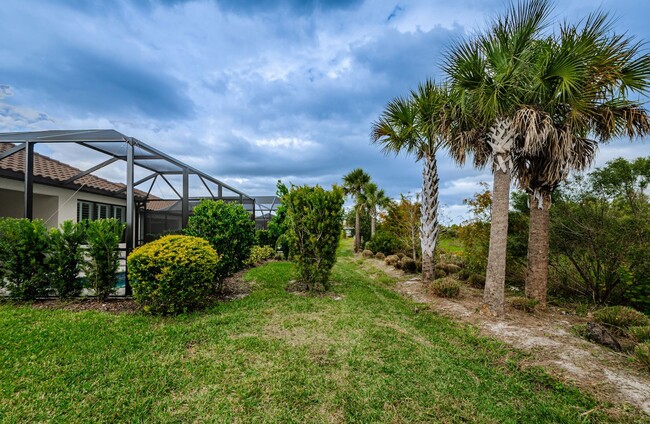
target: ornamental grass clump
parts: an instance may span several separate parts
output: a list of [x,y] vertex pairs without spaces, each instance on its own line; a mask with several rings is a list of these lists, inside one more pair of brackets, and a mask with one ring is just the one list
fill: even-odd
[[329,278],[332,268],[336,261],[336,252],[342,228],[344,194],[342,189],[336,186],[328,191],[319,186],[312,187],[306,186],[293,186],[289,192],[282,198],[282,203],[287,206],[287,220],[288,228],[287,237],[290,247],[292,259],[295,265],[300,282],[306,285],[308,290],[321,289],[326,291],[329,287]]
[[460,294],[460,283],[453,278],[449,277],[445,277],[438,279],[434,280],[431,284],[431,290],[434,295],[445,298],[457,298]]
[[644,342],[646,343],[641,343],[636,346],[634,350],[634,355],[638,361],[650,371],[650,342]]
[[178,235],[169,235],[135,249],[128,257],[128,276],[133,289],[133,297],[142,307],[145,312],[154,314],[171,315],[188,312],[202,307],[208,297],[216,291],[215,278],[220,257],[207,241],[198,237]]
[[393,266],[394,266],[399,263],[400,259],[397,255],[388,255],[390,256],[386,256],[384,261],[386,265]]
[[650,324],[645,326],[633,326],[628,329],[629,336],[639,343],[650,342]]
[[372,258],[374,255],[374,253],[370,250],[367,249],[362,252],[362,256],[365,258]]
[[534,313],[535,309],[539,302],[538,300],[522,296],[510,298],[510,302],[513,308],[529,313]]
[[650,321],[646,315],[630,307],[624,306],[609,306],[594,312],[593,316],[595,321],[611,328],[618,333],[626,333],[628,328],[638,326],[644,326],[650,324]]

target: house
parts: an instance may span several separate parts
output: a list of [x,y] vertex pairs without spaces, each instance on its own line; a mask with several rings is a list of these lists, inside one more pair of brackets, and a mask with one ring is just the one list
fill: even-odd
[[[48,228],[57,227],[66,220],[80,221],[84,219],[114,218],[126,222],[126,184],[113,182],[91,174],[84,175],[76,179],[84,171],[41,154],[34,153],[33,176],[34,180],[33,191],[33,218],[43,220]],[[11,217],[20,218],[24,216],[24,176],[25,150],[21,150],[0,160],[0,217]],[[0,154],[9,151],[16,146],[12,143],[0,143]],[[137,200],[144,200],[147,194],[137,189],[133,192]]]

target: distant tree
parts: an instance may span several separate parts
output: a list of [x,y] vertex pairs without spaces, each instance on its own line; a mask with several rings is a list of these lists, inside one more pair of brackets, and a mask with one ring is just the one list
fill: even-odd
[[371,224],[370,237],[372,238],[376,232],[376,223],[379,209],[383,209],[389,207],[392,203],[391,199],[387,197],[383,189],[379,189],[375,183],[368,183],[363,188],[360,195],[360,205],[363,210],[367,211],[370,216]]
[[355,223],[355,232],[354,251],[357,252],[361,249],[360,222],[360,196],[364,186],[370,182],[370,176],[360,168],[358,168],[351,171],[343,177],[343,187],[345,195],[352,197],[355,202],[354,208],[356,216]]

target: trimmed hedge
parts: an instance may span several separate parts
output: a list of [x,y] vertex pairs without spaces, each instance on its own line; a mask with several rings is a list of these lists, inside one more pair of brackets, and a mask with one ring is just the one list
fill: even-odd
[[98,299],[105,300],[116,290],[116,274],[119,268],[119,259],[120,255],[118,250],[119,244],[126,226],[116,219],[110,218],[83,222],[87,241],[87,248],[86,253],[88,260],[83,264],[83,268],[86,273],[89,286],[93,289]]
[[175,314],[188,312],[202,306],[206,299],[215,289],[214,281],[220,257],[207,241],[199,237],[176,235],[169,235],[135,249],[128,257],[128,276],[133,289],[134,300],[143,306],[144,312],[156,314]]

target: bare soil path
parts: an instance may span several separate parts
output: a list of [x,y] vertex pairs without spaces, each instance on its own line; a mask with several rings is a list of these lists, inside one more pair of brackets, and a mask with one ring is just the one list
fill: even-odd
[[493,337],[530,354],[530,366],[540,366],[559,378],[593,394],[596,398],[616,404],[631,404],[650,415],[650,375],[627,356],[590,342],[576,335],[572,330],[573,326],[586,323],[588,318],[570,314],[558,308],[549,307],[545,310],[531,314],[507,307],[505,318],[493,318],[480,313],[482,302],[482,291],[468,287],[463,287],[459,299],[447,299],[436,297],[429,292],[419,277],[405,275],[380,261],[374,259],[365,261],[369,265],[382,270],[399,279],[396,288],[399,293],[417,303],[422,304],[441,314],[477,327],[483,335]]

